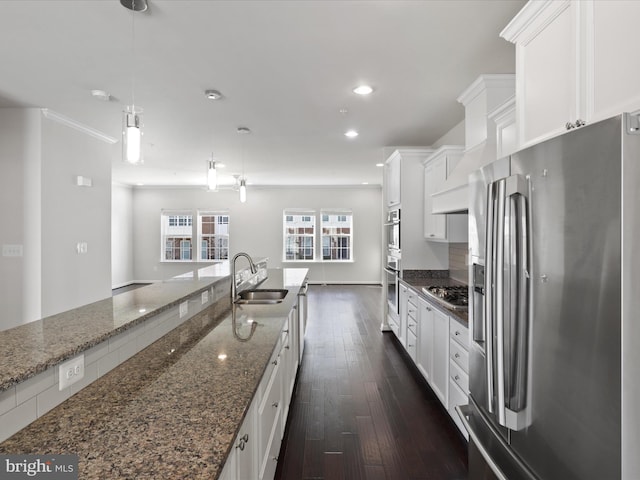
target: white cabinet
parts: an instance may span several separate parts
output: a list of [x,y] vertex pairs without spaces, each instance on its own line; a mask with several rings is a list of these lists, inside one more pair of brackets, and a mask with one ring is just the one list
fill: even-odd
[[406,335],[406,348],[407,352],[414,363],[416,362],[417,350],[417,340],[419,311],[418,304],[418,295],[410,289],[410,293],[407,299]]
[[468,439],[468,434],[454,408],[459,405],[466,405],[468,402],[469,380],[468,373],[468,361],[469,333],[468,328],[462,325],[454,319],[450,319],[450,360],[449,396],[448,411],[459,429],[464,436]]
[[457,164],[464,153],[464,147],[456,146],[443,146],[424,160],[424,194],[423,235],[426,240],[434,241],[467,242],[468,238],[467,214],[432,214],[432,208],[433,203],[432,194],[440,191],[450,172]]
[[436,309],[428,302],[420,299],[419,306],[419,320],[416,357],[415,358],[416,364],[419,370],[428,382],[432,389],[443,405],[447,406],[448,379],[449,373],[449,316]]
[[[386,161],[385,194],[392,197],[394,201],[399,199],[399,203],[395,203],[393,209],[400,208],[400,230],[402,265],[402,270],[425,269],[446,269],[446,246],[433,246],[424,241],[423,232],[424,210],[424,187],[423,183],[424,173],[423,161],[435,151],[429,148],[402,148],[394,151]],[[393,193],[398,187],[400,193],[397,197]],[[388,182],[394,181],[393,186]]]
[[432,307],[427,301],[419,298],[419,307],[418,344],[416,355],[416,366],[426,380],[431,383],[433,359],[433,322]]
[[594,122],[625,111],[633,111],[640,108],[640,93],[636,80],[640,72],[640,61],[635,47],[637,26],[640,21],[640,2],[563,0],[551,2],[529,2],[503,31],[500,36],[516,44],[516,111],[519,147],[524,147],[556,135],[574,127],[578,121]]
[[433,317],[433,356],[431,386],[443,405],[448,405],[449,355],[449,317],[438,310],[432,308],[431,312]]
[[275,448],[276,456],[279,450],[281,437],[281,415],[283,404],[282,392],[283,372],[283,345],[279,340],[276,351],[270,360],[267,372],[260,385],[264,384],[262,396],[258,406],[257,423],[258,445],[258,478],[262,480],[273,479],[278,461],[272,453]]
[[281,358],[283,367],[282,396],[282,409],[280,431],[280,437],[283,437],[292,396],[295,385],[296,375],[298,364],[297,342],[294,340],[299,339],[297,329],[297,309],[295,306],[289,314],[288,327],[283,330],[283,345]]
[[385,162],[385,173],[384,177],[385,185],[385,194],[387,207],[392,207],[401,204],[401,158],[399,154],[391,157]]

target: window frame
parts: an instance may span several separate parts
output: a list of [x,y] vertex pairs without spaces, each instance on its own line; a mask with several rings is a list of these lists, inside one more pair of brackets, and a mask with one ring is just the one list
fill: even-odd
[[[354,254],[354,242],[353,229],[354,217],[352,209],[322,209],[318,210],[288,208],[283,210],[283,216],[282,261],[294,263],[314,262],[339,263],[352,263]],[[291,257],[290,238],[295,236],[312,239],[313,258],[288,258],[288,252]],[[301,219],[296,223],[301,224],[303,219],[308,220],[313,220],[313,234],[292,233],[287,231],[289,223],[295,223],[294,216]],[[339,238],[338,242],[346,242],[345,246],[338,245],[332,249],[337,252],[346,252],[346,258],[325,258],[325,241],[331,242],[331,238]],[[325,224],[338,222],[343,221],[348,223],[348,232],[339,231],[328,234],[324,233]],[[331,220],[332,215],[340,218],[338,220]]]
[[[197,233],[198,243],[197,262],[204,263],[221,262],[219,261],[229,260],[230,236],[230,215],[228,210],[198,210],[197,215]],[[226,233],[221,232],[217,233],[203,233],[203,217],[215,217],[213,222],[214,230],[220,225],[226,225]],[[213,239],[215,245],[212,247],[214,251],[222,251],[223,255],[213,258],[203,258],[204,251],[203,244],[209,238]],[[226,219],[226,222],[220,221]]]
[[[319,257],[320,261],[330,263],[346,263],[353,262],[354,247],[353,214],[352,210],[342,209],[324,209],[320,211],[320,226],[319,230],[320,240],[319,244],[321,251]],[[338,245],[334,247],[329,246],[329,257],[333,257],[333,251],[337,252],[337,256],[342,256],[346,251],[346,258],[325,258],[325,238],[330,244],[332,238],[338,239],[338,244],[346,241],[347,245]],[[329,233],[325,233],[326,228],[337,229],[338,231]],[[347,223],[347,226],[340,226],[341,223]],[[337,217],[332,221],[331,217]],[[342,230],[348,229],[347,233]],[[334,223],[339,225],[333,225]]]
[[[317,232],[316,211],[307,209],[284,209],[282,219],[282,230],[283,234],[282,243],[282,261],[296,263],[315,262],[317,258],[317,239],[316,241]],[[289,251],[294,255],[302,252],[311,251],[311,259],[306,254],[304,258],[288,258]],[[294,251],[289,247],[296,242],[295,238],[304,239],[305,245],[297,247],[297,251]],[[312,233],[303,232],[287,232],[292,228],[303,229],[312,228]],[[302,225],[307,223],[311,223],[310,228]],[[296,223],[296,216],[300,219]],[[299,224],[300,226],[292,226],[291,224],[295,225]],[[306,244],[310,240],[310,245]],[[290,242],[289,239],[295,239]]]
[[[229,259],[230,245],[230,233],[229,229],[230,215],[228,210],[200,209],[186,209],[166,210],[162,209],[160,215],[160,263],[214,263]],[[215,216],[214,225],[226,225],[225,233],[216,233],[214,228],[214,234],[203,234],[202,219],[208,216]],[[203,240],[209,245],[208,238],[213,238],[216,244],[212,249],[224,252],[219,258],[203,259]],[[173,258],[167,258],[169,252]],[[176,230],[171,233],[171,229]]]
[[[193,242],[194,235],[193,226],[193,212],[188,210],[161,210],[160,227],[161,244],[160,261],[164,263],[189,263],[194,261]],[[184,259],[184,251],[183,246],[185,241],[189,242],[188,250],[190,258]],[[172,258],[167,258],[167,255],[170,250]],[[171,233],[170,229],[176,229]]]

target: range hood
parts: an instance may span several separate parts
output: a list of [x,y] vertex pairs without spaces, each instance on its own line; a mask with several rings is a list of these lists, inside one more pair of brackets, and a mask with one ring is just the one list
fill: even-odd
[[515,75],[511,74],[480,75],[456,100],[465,106],[465,154],[448,176],[441,189],[432,195],[432,213],[436,214],[459,213],[467,213],[469,200],[468,193],[468,178],[469,174],[481,167],[497,159],[496,146],[496,123],[489,118],[489,113],[509,100],[514,96],[515,88]]

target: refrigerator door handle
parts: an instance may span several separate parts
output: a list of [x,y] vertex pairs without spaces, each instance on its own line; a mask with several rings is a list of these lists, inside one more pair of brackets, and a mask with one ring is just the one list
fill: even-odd
[[486,212],[487,218],[486,229],[485,254],[485,306],[483,318],[485,325],[485,355],[487,382],[487,408],[490,413],[494,413],[494,387],[495,383],[494,366],[494,338],[493,299],[494,291],[493,280],[494,264],[493,239],[495,238],[494,229],[495,183],[490,183],[487,188],[487,205]]
[[499,419],[502,425],[513,430],[520,430],[528,426],[526,404],[527,406],[527,378],[529,291],[530,220],[529,183],[522,175],[513,175],[505,180],[505,199],[506,203],[501,222],[504,225],[508,217],[509,225],[507,246],[508,264],[508,286],[503,276],[498,291],[503,294],[509,288],[508,308],[507,315],[502,311],[502,328],[498,328],[498,343],[503,354],[506,349],[506,356],[502,357],[506,364],[504,382],[500,384],[501,395]]
[[505,317],[504,309],[505,305],[504,285],[505,261],[505,226],[506,214],[505,210],[506,198],[506,179],[501,179],[497,183],[495,222],[495,248],[492,268],[494,269],[493,275],[495,279],[494,290],[494,307],[495,329],[495,360],[494,369],[496,377],[497,410],[496,412],[498,421],[501,425],[506,426],[505,389],[505,345],[504,341]]

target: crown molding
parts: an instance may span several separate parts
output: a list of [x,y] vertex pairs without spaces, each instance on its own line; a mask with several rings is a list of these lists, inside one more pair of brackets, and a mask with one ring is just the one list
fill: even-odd
[[63,115],[48,108],[42,108],[41,110],[42,114],[45,118],[69,127],[86,134],[92,137],[100,140],[106,143],[113,144],[117,143],[118,139],[110,136],[98,130],[83,124]]

